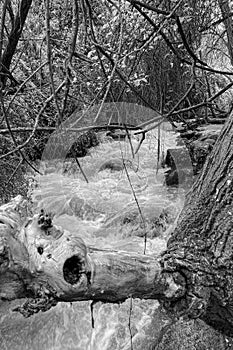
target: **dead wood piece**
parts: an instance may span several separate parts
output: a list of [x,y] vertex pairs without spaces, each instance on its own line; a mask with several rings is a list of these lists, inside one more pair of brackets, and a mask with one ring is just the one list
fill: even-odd
[[185,282],[182,276],[176,276],[176,274],[162,273],[160,264],[152,255],[145,255],[107,249],[98,249],[94,247],[88,247],[80,237],[52,224],[52,222],[44,212],[37,214],[22,225],[20,202],[16,206],[11,202],[0,211],[6,216],[10,215],[11,221],[5,220],[1,227],[0,236],[1,240],[0,253],[0,277],[1,281],[0,296],[2,300],[9,300],[28,297],[30,299],[21,307],[15,309],[21,312],[24,316],[28,316],[39,311],[45,311],[60,301],[66,301],[91,300],[109,302],[121,302],[130,297],[149,299],[163,299],[175,300],[185,294]]

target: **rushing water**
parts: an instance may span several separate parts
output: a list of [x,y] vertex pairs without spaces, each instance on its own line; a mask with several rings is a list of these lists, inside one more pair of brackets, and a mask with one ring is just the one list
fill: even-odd
[[[83,238],[87,245],[93,244],[101,248],[105,247],[138,252],[142,253],[144,249],[144,236],[145,228],[142,224],[142,216],[146,224],[146,228],[149,232],[146,253],[156,255],[166,247],[166,238],[178,213],[182,207],[185,190],[180,188],[167,189],[164,183],[164,171],[158,166],[157,155],[157,132],[151,132],[147,137],[136,156],[132,157],[132,147],[136,148],[138,140],[134,139],[131,145],[128,141],[112,142],[108,140],[90,151],[89,155],[80,160],[82,168],[89,182],[85,182],[82,175],[70,160],[64,164],[57,160],[41,164],[41,168],[45,171],[45,175],[37,178],[38,188],[34,190],[33,197],[35,207],[43,207],[47,210],[55,213],[54,222],[60,225]],[[128,300],[120,305],[105,304],[99,303],[94,306],[94,329],[91,325],[90,302],[61,303],[48,312],[39,314],[27,319],[11,311],[12,307],[19,302],[1,305],[1,349],[27,349],[50,350],[54,349],[75,350],[128,350],[132,348],[136,350],[149,350],[156,341],[160,329],[168,322],[159,311],[157,301],[149,300]],[[161,135],[161,149],[164,153],[167,148],[175,146],[175,136],[173,132],[165,130]],[[122,157],[128,171],[122,168]],[[116,170],[108,165],[115,163]]]

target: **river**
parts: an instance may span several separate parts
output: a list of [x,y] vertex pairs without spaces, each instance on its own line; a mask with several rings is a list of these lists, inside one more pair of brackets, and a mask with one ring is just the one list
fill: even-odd
[[[158,255],[166,246],[166,241],[171,231],[175,220],[183,205],[186,188],[167,188],[164,183],[164,172],[157,158],[158,130],[148,133],[138,153],[133,158],[132,147],[136,150],[139,140],[135,137],[130,145],[129,140],[112,142],[108,139],[90,151],[88,155],[80,160],[82,168],[88,180],[87,184],[74,162],[68,159],[65,163],[58,160],[41,163],[41,168],[44,172],[43,176],[37,176],[38,187],[33,190],[32,198],[35,208],[42,207],[55,214],[54,222],[69,230],[76,235],[80,235],[87,244],[102,248],[106,247],[143,253],[145,228],[148,232],[147,237],[146,254]],[[158,306],[158,302],[153,300],[137,300],[128,300],[120,305],[97,303],[94,307],[93,315],[94,321],[94,328],[92,328],[91,319],[90,302],[61,303],[46,313],[40,313],[27,319],[11,310],[21,302],[2,303],[0,308],[1,314],[0,323],[1,349],[22,350],[128,350],[150,350],[155,343],[160,330],[168,321]],[[167,148],[176,146],[176,135],[167,125],[160,133],[160,154],[165,153]],[[122,157],[127,170],[122,165]]]

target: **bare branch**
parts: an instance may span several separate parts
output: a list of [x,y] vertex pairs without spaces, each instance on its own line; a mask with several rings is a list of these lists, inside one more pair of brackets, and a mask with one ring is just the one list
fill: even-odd
[[[7,113],[5,107],[2,94],[2,92],[0,89],[0,100],[2,109],[5,122],[9,131],[9,133],[14,144],[16,148],[14,149],[17,149],[17,143],[16,139],[14,135],[11,131],[11,127],[9,122]],[[32,164],[29,162],[24,154],[21,149],[18,149],[18,151],[23,160],[35,171],[38,173],[40,173],[38,169]]]
[[[49,102],[53,99],[53,95],[51,95],[44,103],[44,104],[40,110],[36,118],[33,129],[31,134],[28,138],[23,144],[18,146],[14,149],[0,156],[0,159],[2,159],[12,154],[13,154],[22,149],[29,143],[35,134],[39,121],[40,117],[44,111]],[[61,90],[65,83],[64,80],[59,86],[56,91],[57,92]]]
[[[174,47],[174,46],[170,41],[163,31],[161,30],[158,31],[159,28],[157,24],[155,24],[153,20],[144,12],[142,10],[137,4],[133,2],[132,4],[135,9],[149,22],[162,37],[168,46],[171,50],[178,58],[180,60],[185,63],[189,65],[192,65],[192,62],[188,60],[183,57],[181,57],[177,51]],[[233,72],[229,72],[225,71],[217,70],[213,68],[209,67],[205,64],[205,65],[196,64],[196,67],[200,69],[208,71],[213,73],[227,75],[233,75]],[[127,0],[129,1],[131,0]]]

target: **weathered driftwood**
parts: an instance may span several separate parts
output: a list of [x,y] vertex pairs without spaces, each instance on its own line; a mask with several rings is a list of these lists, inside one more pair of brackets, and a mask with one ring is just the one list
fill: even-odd
[[59,227],[53,226],[51,218],[42,212],[31,219],[25,221],[25,201],[19,196],[11,202],[1,207],[0,222],[1,247],[0,254],[0,296],[2,300],[9,300],[27,297],[31,299],[22,307],[18,308],[26,317],[40,310],[45,311],[59,301],[68,301],[89,300],[111,302],[121,302],[130,297],[159,299],[157,298],[177,299],[184,293],[184,281],[176,285],[175,281],[176,275],[162,274],[160,265],[154,257],[145,255],[127,253],[122,251],[100,250],[93,247],[87,247],[82,239]]

